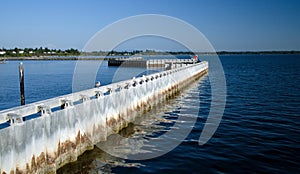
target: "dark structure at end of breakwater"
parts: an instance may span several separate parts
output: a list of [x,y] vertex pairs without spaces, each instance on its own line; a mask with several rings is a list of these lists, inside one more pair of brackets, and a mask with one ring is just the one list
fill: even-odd
[[195,60],[191,59],[151,59],[147,60],[140,57],[136,57],[134,58],[113,58],[108,60],[108,66],[113,66],[132,67],[153,68],[158,67],[170,69],[172,68],[181,67],[185,65],[190,64],[196,63]]

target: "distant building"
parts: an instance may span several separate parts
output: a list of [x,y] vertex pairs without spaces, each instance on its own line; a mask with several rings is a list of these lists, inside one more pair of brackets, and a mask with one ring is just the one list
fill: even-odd
[[29,54],[33,54],[33,51],[29,51]]
[[4,51],[0,51],[0,55],[3,55],[7,53]]
[[19,54],[23,54],[24,52],[25,51],[21,50],[20,49]]
[[12,51],[13,54],[16,54],[16,51]]

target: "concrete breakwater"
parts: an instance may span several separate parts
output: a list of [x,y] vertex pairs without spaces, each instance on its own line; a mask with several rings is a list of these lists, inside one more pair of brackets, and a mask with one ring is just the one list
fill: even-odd
[[[105,141],[109,135],[117,132],[128,125],[135,117],[135,111],[150,110],[152,104],[175,93],[195,79],[208,71],[208,62],[201,62],[196,64],[191,64],[181,67],[153,74],[108,85],[50,99],[15,108],[0,111],[0,123],[4,123],[10,120],[10,126],[0,129],[0,173],[43,173],[54,172],[62,166],[77,159],[84,151],[91,149],[100,141]],[[26,120],[26,117],[36,114],[40,116],[30,120]],[[24,117],[26,121],[22,121]]]

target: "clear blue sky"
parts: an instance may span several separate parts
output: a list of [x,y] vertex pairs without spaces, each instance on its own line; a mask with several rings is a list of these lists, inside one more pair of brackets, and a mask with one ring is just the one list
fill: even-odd
[[[12,48],[17,47],[33,47],[46,46],[52,48],[60,48],[64,49],[72,47],[78,49],[82,49],[86,42],[98,31],[107,25],[120,19],[134,15],[145,14],[159,14],[172,16],[190,23],[203,33],[217,50],[227,50],[231,51],[240,50],[300,50],[300,0],[187,0],[110,0],[106,1],[102,0],[35,0],[2,0],[0,8],[0,47]],[[162,50],[169,49],[162,46]]]

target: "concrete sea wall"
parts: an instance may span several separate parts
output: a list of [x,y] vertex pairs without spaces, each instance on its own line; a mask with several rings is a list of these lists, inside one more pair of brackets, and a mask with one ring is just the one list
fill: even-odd
[[[190,64],[186,66],[141,77],[79,92],[6,110],[0,112],[0,124],[9,121],[11,125],[0,130],[0,173],[43,173],[54,172],[59,168],[64,165],[75,160],[85,151],[93,148],[96,143],[100,141],[105,141],[110,134],[116,133],[123,128],[135,118],[135,112],[151,109],[152,104],[175,93],[181,88],[196,78],[199,77],[208,71],[208,62],[201,62],[196,64]],[[26,120],[27,116],[38,114],[39,116],[33,119]],[[26,121],[22,121],[24,116]]]

